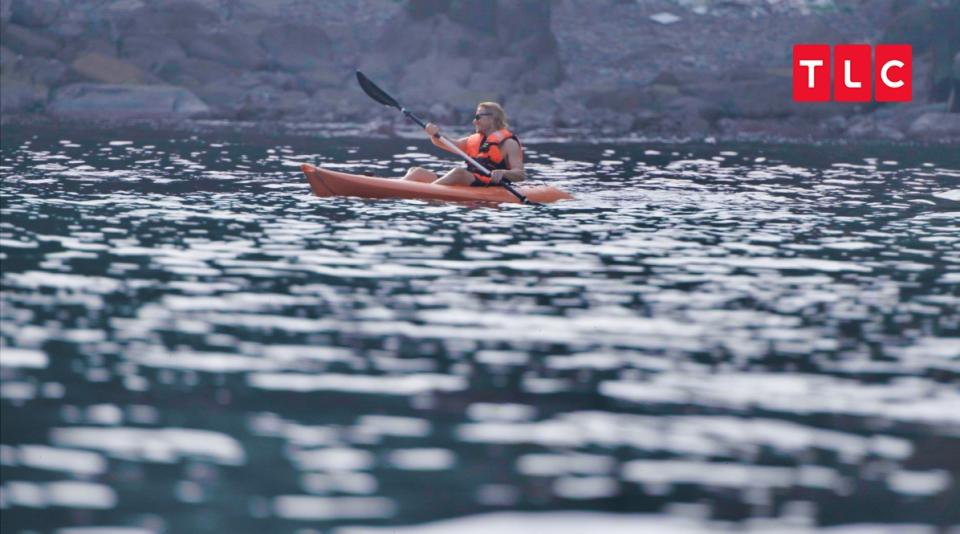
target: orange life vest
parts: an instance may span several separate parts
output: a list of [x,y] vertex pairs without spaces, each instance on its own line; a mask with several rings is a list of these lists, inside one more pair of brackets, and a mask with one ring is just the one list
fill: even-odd
[[[513,133],[506,129],[502,129],[487,135],[476,133],[467,138],[465,152],[472,158],[489,170],[502,169],[508,169],[506,154],[500,147],[507,140],[512,138],[520,144],[519,140]],[[482,174],[473,165],[468,165],[468,170],[473,173],[476,179],[484,183],[489,183],[490,178]],[[523,149],[521,144],[521,154]]]

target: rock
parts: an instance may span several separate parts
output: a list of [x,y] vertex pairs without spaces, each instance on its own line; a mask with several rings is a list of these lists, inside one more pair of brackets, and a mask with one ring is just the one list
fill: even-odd
[[215,79],[195,90],[198,96],[210,104],[217,113],[233,115],[238,118],[265,117],[276,117],[288,112],[298,105],[305,109],[309,108],[309,97],[305,92],[296,90],[296,77],[285,73],[256,73],[244,72],[231,76]]
[[311,94],[322,88],[349,88],[349,90],[355,90],[351,85],[356,83],[352,72],[347,70],[327,67],[297,73],[294,86],[298,90]]
[[845,134],[848,137],[863,139],[877,139],[900,140],[905,138],[905,134],[891,124],[876,117],[868,115],[869,116],[858,116],[853,119]]
[[637,111],[649,106],[654,103],[648,90],[644,88],[634,87],[623,87],[625,88],[597,91],[593,91],[586,95],[585,100],[587,107],[592,108],[603,108],[618,112],[625,113]]
[[268,57],[266,53],[258,44],[255,38],[244,34],[224,32],[211,34],[192,34],[184,38],[181,43],[188,55],[195,58],[208,60],[239,69],[256,70],[268,66]]
[[708,82],[695,90],[695,94],[704,100],[717,105],[719,116],[746,118],[782,117],[791,114],[792,108],[792,83],[786,79],[771,78],[758,80],[731,81],[717,84]]
[[278,89],[271,86],[261,86],[250,91],[249,106],[256,116],[272,118],[299,117],[310,111],[311,101],[309,96],[303,92]]
[[666,12],[661,12],[650,16],[649,18],[655,22],[665,25],[673,24],[681,20],[679,16]]
[[259,37],[259,43],[271,57],[274,63],[285,69],[297,71],[308,70],[329,63],[332,50],[332,46],[330,40],[320,27],[298,24],[276,25],[263,30]]
[[[505,43],[518,43],[527,39],[532,39],[545,36],[550,37],[551,46],[556,44],[551,27],[551,2],[547,0],[497,0],[495,8],[496,26],[496,34],[498,39]],[[477,3],[464,1],[471,4]],[[483,7],[489,9],[489,5]]]
[[60,48],[60,44],[55,40],[40,34],[24,27],[13,24],[4,24],[0,33],[0,41],[4,45],[23,55],[49,57],[54,56]]
[[157,67],[156,73],[166,82],[187,87],[193,89],[221,80],[234,78],[240,75],[238,70],[213,61],[186,57],[168,60]]
[[[493,35],[502,30],[504,23],[515,22],[521,22],[521,20],[515,20],[510,16],[504,16],[503,11],[511,7],[523,8],[531,5],[536,6],[537,2],[523,2],[513,1],[505,5],[501,2],[496,3],[488,2],[479,2],[467,0],[454,0],[447,11],[447,15],[451,21],[464,27],[487,34]],[[526,13],[535,17],[537,13]]]
[[406,120],[399,117],[399,113],[395,112],[389,115],[383,114],[383,108],[373,103],[369,97],[364,94],[360,90],[348,91],[329,89],[320,89],[313,94],[310,104],[306,111],[307,115],[302,118],[307,119],[333,121],[345,120],[364,121],[376,116],[384,117],[389,116],[396,120]]
[[0,83],[0,112],[6,113],[27,112],[37,112],[42,111],[48,96],[48,91],[47,87],[20,80],[3,79]]
[[[403,86],[412,105],[419,106],[439,101],[456,109],[475,106],[477,98],[501,100],[510,93],[535,93],[542,89],[555,88],[563,76],[557,42],[550,28],[550,3],[541,1],[509,1],[481,4],[475,2],[419,3],[417,9],[430,4],[432,10],[429,15],[419,11],[412,17],[407,10],[385,25],[376,47],[382,53],[363,57],[363,70],[389,86]],[[478,18],[481,11],[486,15],[493,14],[496,26],[487,25],[486,18]]]
[[5,69],[14,67],[18,61],[18,55],[11,49],[0,44],[0,74]]
[[542,90],[534,94],[522,94],[510,95],[503,104],[508,114],[508,120],[512,126],[521,129],[533,126],[545,125],[554,126],[559,119],[558,114],[561,110],[561,106],[549,91]]
[[147,71],[156,72],[166,63],[172,60],[186,57],[186,53],[177,41],[166,35],[154,33],[125,35],[120,39],[120,56],[135,65]]
[[953,74],[952,85],[948,99],[947,110],[952,113],[960,113],[960,51],[958,51],[953,60]]
[[[914,100],[927,101],[929,95],[931,100],[943,101],[949,96],[953,67],[953,58],[960,46],[960,34],[957,30],[960,25],[960,2],[947,1],[945,2],[905,2],[901,4],[904,8],[894,15],[882,37],[880,42],[909,44],[913,45],[914,69]],[[918,75],[916,67],[919,61],[926,61],[929,65],[927,71]]]
[[746,139],[790,138],[797,139],[818,139],[824,132],[824,128],[814,120],[799,118],[783,119],[779,118],[767,119],[732,119],[726,118],[717,121],[717,127],[725,138]]
[[79,83],[69,85],[56,91],[47,109],[55,115],[86,118],[103,118],[116,119],[148,117],[153,118],[192,116],[209,112],[208,106],[188,90],[178,87],[158,85],[131,85]]
[[[67,46],[73,46],[77,56],[84,53],[94,53],[111,58],[115,58],[119,57],[119,48],[118,44],[104,37],[99,37],[91,39],[90,38],[77,40],[78,39],[71,39],[66,42]],[[75,56],[70,59],[75,59]]]
[[912,75],[912,102],[926,103],[936,99],[933,98],[933,82],[934,63],[931,54],[926,54],[919,56],[914,56]]
[[845,117],[841,116],[834,116],[820,121],[819,128],[826,134],[832,136],[841,136],[846,131],[850,124],[850,120]]
[[14,0],[11,9],[11,22],[33,28],[44,28],[54,23],[60,15],[61,3],[57,0]]
[[960,114],[944,112],[929,112],[923,114],[912,123],[908,130],[908,134],[912,137],[928,140],[939,140],[960,139]]
[[448,12],[450,7],[450,0],[410,0],[407,4],[407,14],[414,20],[422,20],[440,14],[444,14]]
[[20,60],[17,68],[24,76],[29,78],[34,84],[50,87],[54,87],[60,85],[67,78],[68,72],[67,66],[55,59],[31,57],[25,57]]
[[859,111],[855,106],[833,102],[799,103],[793,101],[791,73],[776,69],[731,68],[721,75],[682,71],[672,71],[660,75],[654,81],[654,86],[665,85],[675,80],[677,90],[680,94],[694,96],[708,104],[709,110],[704,114],[713,120],[724,118],[739,118],[754,119],[800,117],[806,119],[817,120],[836,115],[848,115]]
[[250,98],[250,89],[236,86],[229,83],[215,82],[195,89],[197,96],[209,104],[211,111],[218,116],[234,118],[249,118]]
[[918,118],[926,113],[935,112],[940,112],[944,110],[942,103],[932,103],[911,102],[907,103],[890,104],[879,107],[867,116],[856,116],[853,120],[863,120],[864,117],[871,117],[878,122],[888,125],[893,128],[902,132],[908,131],[910,127]]
[[150,2],[143,8],[132,10],[125,14],[123,23],[125,35],[154,34],[181,37],[209,28],[217,27],[222,21],[219,12],[200,2],[180,0],[165,2]]
[[522,91],[532,93],[545,88],[555,88],[562,80],[564,74],[557,41],[551,26],[551,3],[547,1],[530,0],[523,2],[507,0],[497,0],[497,40],[502,43],[511,43],[511,53],[505,55],[522,60],[514,78]]
[[83,77],[93,81],[116,84],[139,84],[145,81],[146,75],[140,68],[125,61],[96,53],[83,53],[71,65],[72,70]]
[[470,81],[472,74],[469,62],[453,60],[436,52],[415,61],[408,63],[403,76],[397,85],[403,88],[404,105],[421,108],[440,102],[454,107],[475,107],[477,100],[477,92],[481,93],[484,100],[499,100],[500,95],[490,92],[479,84],[471,85]]

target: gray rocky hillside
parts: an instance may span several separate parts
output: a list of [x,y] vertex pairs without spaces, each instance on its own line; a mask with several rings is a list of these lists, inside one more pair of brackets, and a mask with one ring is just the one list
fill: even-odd
[[[581,128],[608,135],[825,138],[834,137],[943,140],[960,137],[960,1],[952,0],[608,0],[588,1],[501,0],[482,2],[463,0],[327,0],[320,2],[301,0],[0,0],[0,103],[4,119],[38,116],[84,120],[211,118],[248,120],[337,121],[399,120],[361,94],[352,75],[358,67],[413,108],[442,123],[465,125],[478,100],[503,101],[519,130]],[[914,45],[914,101],[906,105],[792,103],[790,57],[793,43],[908,43]]]

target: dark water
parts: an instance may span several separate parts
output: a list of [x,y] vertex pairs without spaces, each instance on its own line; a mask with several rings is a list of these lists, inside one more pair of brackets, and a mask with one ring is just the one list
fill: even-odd
[[960,523],[960,155],[958,147],[531,143],[528,158],[534,173],[578,197],[546,209],[313,198],[295,165],[304,161],[392,176],[409,165],[443,166],[446,161],[419,139],[320,138],[207,132],[191,134],[4,126],[2,141],[2,315],[0,321],[2,532],[49,532],[73,526],[138,526],[133,532],[311,532],[343,527],[401,525],[510,510],[539,515],[483,516],[448,526],[452,531],[550,531],[617,530],[809,529],[835,525],[935,527]]

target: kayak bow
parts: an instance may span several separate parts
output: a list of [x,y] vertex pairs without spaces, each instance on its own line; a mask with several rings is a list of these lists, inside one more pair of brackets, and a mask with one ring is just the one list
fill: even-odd
[[[302,164],[301,168],[305,175],[314,194],[321,197],[348,196],[381,199],[395,198],[465,202],[522,203],[517,197],[501,187],[478,187],[441,185],[411,181],[363,176],[324,169],[308,164]],[[514,186],[526,197],[535,202],[548,203],[571,199],[571,195],[559,189],[547,185],[527,186]]]

